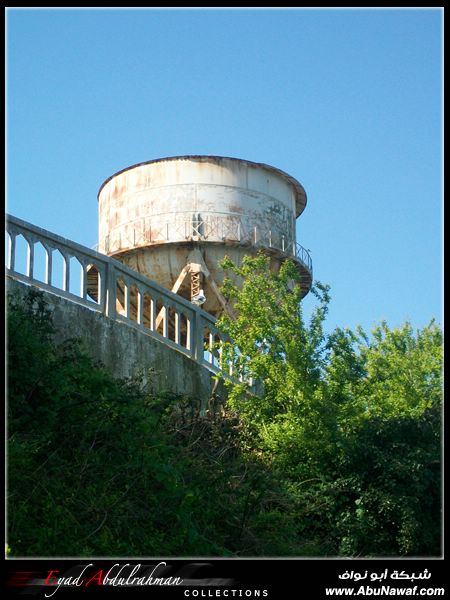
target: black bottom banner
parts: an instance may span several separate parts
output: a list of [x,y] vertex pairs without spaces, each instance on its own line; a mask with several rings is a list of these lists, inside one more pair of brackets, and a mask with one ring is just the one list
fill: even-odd
[[164,558],[134,559],[80,559],[71,560],[55,559],[39,559],[31,560],[13,559],[5,561],[6,569],[5,581],[7,597],[38,598],[86,597],[135,596],[160,599],[197,600],[219,598],[230,600],[261,598],[276,599],[304,598],[310,600],[353,596],[359,598],[389,598],[401,596],[428,597],[445,597],[445,561],[440,559],[217,559],[202,558],[189,560]]

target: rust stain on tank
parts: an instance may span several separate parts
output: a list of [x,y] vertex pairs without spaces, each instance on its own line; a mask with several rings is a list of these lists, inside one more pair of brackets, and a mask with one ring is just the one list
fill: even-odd
[[244,211],[244,207],[243,209],[242,205],[234,204],[230,204],[229,207],[230,212],[237,213],[243,213]]
[[[166,287],[171,288],[188,260],[189,252],[194,248],[201,248],[213,276],[220,283],[221,275],[216,265],[226,253],[238,263],[245,254],[255,254],[261,245],[273,255],[274,264],[278,264],[287,255],[273,246],[287,239],[295,241],[295,214],[299,214],[299,207],[306,197],[300,184],[285,173],[267,165],[232,158],[211,156],[184,156],[150,161],[125,169],[106,180],[99,192],[100,236],[109,253]],[[206,308],[214,314],[217,309],[213,292],[205,281]],[[180,288],[185,294],[190,287],[185,280]]]

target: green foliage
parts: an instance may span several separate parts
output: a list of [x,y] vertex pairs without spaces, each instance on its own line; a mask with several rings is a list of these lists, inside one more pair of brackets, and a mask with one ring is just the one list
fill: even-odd
[[[265,519],[264,490],[268,487],[276,491],[277,484],[258,462],[245,459],[239,448],[240,424],[231,410],[218,417],[222,407],[212,405],[207,417],[201,417],[196,400],[173,396],[149,394],[139,380],[116,380],[99,364],[95,364],[76,339],[55,345],[50,314],[41,294],[31,290],[24,300],[10,296],[8,310],[8,552],[12,556],[181,556],[204,555],[221,556],[262,553],[273,548],[272,539],[281,547],[269,513]],[[276,504],[273,500],[273,520],[277,519]]]
[[[327,335],[323,327],[329,301],[328,287],[317,283],[313,289],[319,304],[307,322],[301,311],[297,270],[288,260],[277,274],[271,270],[267,257],[246,258],[239,268],[227,259],[223,265],[229,274],[222,292],[233,302],[237,319],[222,318],[218,326],[234,340],[223,348],[222,361],[233,361],[235,371],[262,383],[262,393],[256,395],[245,381],[228,380],[229,403],[212,398],[206,416],[195,399],[149,393],[140,379],[118,380],[93,361],[77,339],[56,345],[51,317],[41,293],[30,290],[25,298],[8,297],[8,556],[436,556],[440,554],[441,508],[441,440],[442,332],[434,322],[415,333],[409,323],[392,330],[383,322],[371,333],[338,329]],[[241,289],[232,282],[241,279]]]
[[245,393],[246,386],[229,385],[231,405],[247,415],[247,424],[253,423],[256,432],[264,431],[268,424],[274,425],[274,420],[293,411],[300,415],[305,406],[305,399],[313,394],[319,383],[324,361],[324,338],[322,323],[327,311],[328,288],[319,284],[312,290],[321,303],[314,312],[308,325],[303,321],[300,304],[301,297],[297,271],[291,261],[285,261],[278,273],[271,271],[268,258],[261,254],[254,258],[246,255],[240,268],[227,259],[223,262],[222,267],[244,282],[241,290],[229,277],[225,278],[222,292],[227,299],[234,301],[234,308],[238,316],[235,320],[224,314],[218,322],[219,328],[234,341],[225,345],[223,353],[225,362],[232,361],[237,372],[262,383],[264,390],[263,397],[249,400]]
[[[326,336],[323,329],[329,300],[328,287],[317,283],[312,290],[320,302],[307,323],[302,315],[298,279],[293,262],[285,261],[278,274],[270,270],[270,260],[262,254],[256,257],[246,257],[239,268],[226,258],[221,266],[232,276],[225,279],[223,293],[232,302],[238,318],[221,317],[218,325],[234,342],[227,344],[224,353],[226,363],[232,361],[236,372],[257,379],[263,384],[263,395],[252,395],[249,384],[228,380],[231,404],[242,419],[246,453],[250,456],[256,455],[277,474],[278,480],[291,504],[290,512],[284,511],[288,523],[296,522],[290,537],[322,554],[353,556],[416,555],[440,555],[440,456],[442,368],[442,332],[434,322],[415,334],[409,323],[392,330],[383,322],[369,336],[359,327],[356,332],[338,329]],[[232,281],[243,280],[241,289]]]

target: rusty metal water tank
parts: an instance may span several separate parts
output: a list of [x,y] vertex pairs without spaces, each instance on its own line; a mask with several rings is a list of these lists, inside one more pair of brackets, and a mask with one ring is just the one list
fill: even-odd
[[312,266],[309,254],[296,241],[296,220],[304,210],[306,203],[306,193],[298,181],[284,172],[271,166],[246,160],[216,156],[191,155],[163,158],[142,163],[126,168],[108,178],[98,192],[99,214],[99,251],[117,259],[169,289],[194,302],[205,299],[202,308],[214,315],[228,309],[219,289],[224,276],[217,264],[227,255],[239,264],[245,254],[256,254],[262,247],[271,257],[271,265],[275,270],[288,256],[294,260],[300,275],[303,295],[308,294],[312,281]]

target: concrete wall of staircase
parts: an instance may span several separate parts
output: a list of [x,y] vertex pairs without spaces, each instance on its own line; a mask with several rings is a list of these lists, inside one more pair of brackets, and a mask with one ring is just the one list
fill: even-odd
[[[43,293],[52,314],[56,330],[55,340],[59,342],[72,338],[81,338],[86,349],[93,358],[103,363],[111,373],[118,377],[128,377],[142,373],[145,383],[151,391],[161,392],[165,391],[186,396],[199,402],[204,410],[214,387],[214,373],[191,358],[177,351],[128,323],[116,321],[99,312],[47,291],[40,290],[39,286],[33,286]],[[7,277],[7,291],[23,297],[32,285]],[[219,395],[224,396],[223,386]]]
[[[225,339],[215,325],[215,318],[191,303],[117,261],[102,254],[10,215],[6,215],[6,229],[8,245],[6,255],[7,290],[23,295],[29,287],[34,287],[43,293],[53,313],[58,340],[76,337],[81,338],[91,355],[103,363],[116,377],[128,377],[142,372],[147,383],[157,391],[168,391],[204,401],[210,398],[213,387],[224,389],[223,385],[216,384],[215,375],[221,372],[221,344]],[[235,376],[230,365],[228,376]]]

